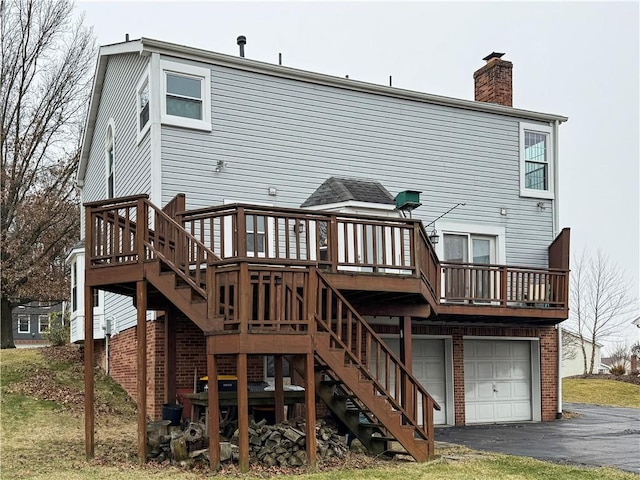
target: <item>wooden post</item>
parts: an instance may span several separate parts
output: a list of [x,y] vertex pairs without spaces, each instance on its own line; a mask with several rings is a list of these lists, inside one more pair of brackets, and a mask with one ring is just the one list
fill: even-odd
[[[411,317],[405,316],[400,319],[401,338],[400,347],[400,359],[405,366],[408,372],[412,373],[412,342]],[[402,405],[409,413],[413,413],[413,398],[412,389],[410,383],[403,373],[401,388],[403,400]]]
[[[338,269],[338,251],[340,247],[339,242],[337,219],[336,215],[331,215],[330,220],[328,224],[327,241],[328,255],[328,259],[331,263],[331,272],[335,273]],[[345,244],[347,241],[346,234],[345,236]]]
[[136,250],[138,257],[138,262],[141,266],[144,263],[146,255],[145,254],[145,247],[144,243],[148,235],[148,214],[146,200],[144,197],[137,200],[137,210],[136,229],[135,233],[136,237]]
[[243,207],[237,207],[236,228],[235,234],[236,238],[237,253],[237,257],[243,258],[247,258],[246,237],[246,221],[244,209]]
[[146,385],[147,381],[146,360],[147,355],[146,324],[147,285],[145,280],[136,282],[137,327],[137,415],[138,461],[142,466],[146,461],[146,448],[147,438],[146,427],[147,405]]
[[308,462],[310,466],[315,467],[317,463],[316,452],[316,437],[315,433],[316,421],[315,388],[315,383],[314,356],[312,352],[305,355],[305,394],[306,416],[306,450]]
[[239,303],[238,307],[239,323],[240,321],[239,327],[240,333],[248,333],[248,323],[251,312],[250,308],[251,300],[251,289],[249,272],[247,261],[240,262],[240,267],[238,284],[238,289]]
[[207,360],[208,388],[208,406],[209,448],[210,468],[217,471],[220,461],[220,446],[219,423],[219,401],[217,376],[218,378],[217,358],[210,350],[208,340],[207,343]]
[[174,403],[176,398],[176,331],[177,311],[174,306],[169,304],[165,309],[164,340],[165,361],[164,376],[164,403]]
[[84,307],[85,319],[84,326],[84,358],[85,402],[85,448],[86,458],[90,459],[94,457],[94,350],[93,327],[93,298],[94,288],[85,284],[84,295]]
[[248,374],[247,353],[240,353],[237,358],[237,377],[238,375],[237,388],[238,416],[239,442],[239,468],[242,473],[247,473],[249,470],[249,423],[248,400]]
[[308,323],[308,331],[310,335],[314,335],[317,331],[315,316],[317,309],[317,302],[319,298],[317,293],[318,291],[318,278],[316,268],[312,266],[308,269],[307,278],[308,280],[305,295],[307,299],[307,316],[305,319]]
[[500,269],[500,304],[507,307],[508,297],[508,290],[507,286],[508,282],[508,270],[506,266],[502,266]]
[[283,359],[282,355],[275,355],[274,358],[275,380],[275,422],[279,423],[283,422],[285,418],[284,413],[284,401],[283,378]]

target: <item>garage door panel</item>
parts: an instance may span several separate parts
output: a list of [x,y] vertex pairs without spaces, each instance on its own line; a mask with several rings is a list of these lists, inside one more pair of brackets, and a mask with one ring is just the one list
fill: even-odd
[[466,340],[464,346],[465,384],[465,414],[467,423],[486,423],[531,420],[532,416],[531,399],[531,378],[530,341],[494,340]]
[[[444,340],[440,339],[426,339],[414,338],[412,344],[412,371],[414,376],[425,388],[434,399],[441,407],[441,411],[434,411],[434,424],[446,424],[447,413],[446,410],[446,376],[444,358]],[[396,338],[385,338],[385,341],[392,351],[399,356],[400,348],[400,341]],[[419,404],[419,418],[421,418],[422,406],[420,399]]]

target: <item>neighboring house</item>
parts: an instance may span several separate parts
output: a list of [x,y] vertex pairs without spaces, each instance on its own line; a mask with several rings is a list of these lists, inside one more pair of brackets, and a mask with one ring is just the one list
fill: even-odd
[[24,346],[37,346],[46,345],[49,343],[42,337],[42,333],[48,329],[50,322],[50,313],[57,313],[62,315],[63,307],[62,303],[53,304],[50,302],[30,302],[28,304],[16,307],[12,310],[12,315],[14,342],[17,347]]
[[[493,53],[475,74],[476,101],[449,98],[330,76],[148,39],[101,47],[77,178],[85,208],[82,213],[86,251],[79,246],[69,259],[79,273],[85,265],[87,286],[76,272],[74,288],[105,291],[93,312],[95,338],[101,338],[101,324],[110,331],[108,372],[136,397],[142,393],[136,389],[136,352],[138,318],[146,318],[147,369],[146,407],[157,417],[162,403],[175,398],[176,390],[193,386],[194,373],[212,372],[206,356],[215,357],[216,373],[239,374],[239,382],[267,378],[263,354],[303,354],[328,368],[332,353],[323,350],[320,333],[312,347],[306,342],[316,329],[333,328],[332,344],[350,348],[364,377],[375,378],[392,408],[404,411],[420,438],[428,435],[419,425],[553,420],[560,411],[557,324],[567,317],[569,231],[558,224],[558,135],[563,116],[512,108],[511,64]],[[375,410],[376,395],[361,393],[337,363],[329,375],[354,393],[365,407]],[[71,314],[75,341],[83,341],[81,301]],[[403,433],[382,410],[374,415],[396,439]],[[442,407],[431,420],[428,395],[419,394],[425,387]],[[283,330],[307,334],[280,339]],[[420,398],[418,409],[408,414],[412,398]],[[395,386],[395,375],[404,377],[402,389]],[[412,447],[413,433],[402,440]],[[249,343],[235,344],[235,334]]]
[[[585,373],[584,362],[584,357],[582,347],[582,342],[578,334],[562,328],[562,378],[577,375],[582,375]],[[600,373],[601,359],[601,351],[602,345],[596,343],[595,348],[594,373]],[[585,339],[584,342],[587,359],[587,370],[591,360],[591,356],[594,346],[594,344]]]

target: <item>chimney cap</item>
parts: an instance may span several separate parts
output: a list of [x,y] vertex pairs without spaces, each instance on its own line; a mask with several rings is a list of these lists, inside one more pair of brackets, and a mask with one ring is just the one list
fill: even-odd
[[246,38],[244,35],[241,35],[237,37],[237,44],[240,45],[244,45],[247,43]]
[[504,57],[505,53],[493,52],[482,59],[488,62],[493,59],[500,59],[503,55]]

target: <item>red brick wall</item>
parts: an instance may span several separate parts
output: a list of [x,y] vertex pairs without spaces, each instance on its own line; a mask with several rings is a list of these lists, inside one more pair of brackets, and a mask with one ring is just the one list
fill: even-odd
[[[464,349],[463,336],[512,337],[520,337],[539,338],[540,343],[541,365],[541,421],[551,421],[555,419],[557,410],[557,359],[557,331],[553,326],[536,328],[530,327],[474,327],[470,326],[462,327],[431,326],[425,325],[412,325],[412,335],[446,335],[452,337],[453,359],[453,382],[455,418],[455,425],[465,425]],[[372,325],[378,333],[399,334],[399,326],[393,325]]]
[[[205,336],[195,324],[186,318],[180,316],[176,321],[176,388],[193,388],[195,372],[198,378],[207,375]],[[148,415],[153,418],[160,418],[164,396],[164,370],[165,366],[164,343],[164,317],[156,321],[147,322],[147,403]],[[137,379],[136,326],[111,337],[109,348],[109,375],[120,384],[135,401],[137,397],[136,386]],[[264,376],[263,356],[249,356],[248,362],[249,374],[249,381],[262,381]],[[220,356],[218,364],[220,375],[236,375],[236,360],[230,356]],[[105,365],[103,360],[101,367]]]

